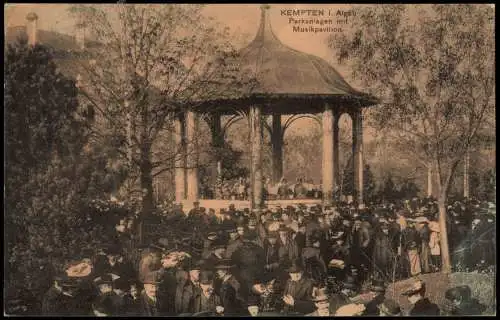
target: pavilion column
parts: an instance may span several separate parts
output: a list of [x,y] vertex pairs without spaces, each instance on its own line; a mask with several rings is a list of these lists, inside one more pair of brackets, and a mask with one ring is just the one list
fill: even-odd
[[334,115],[332,107],[329,105],[325,105],[325,109],[323,113],[322,120],[323,141],[322,160],[322,185],[323,199],[324,205],[331,205],[333,200],[334,182],[334,129],[333,131],[334,123]]
[[186,114],[186,125],[187,147],[187,199],[190,201],[197,201],[199,198],[199,193],[198,166],[198,132],[199,118],[198,114],[192,111],[188,111]]
[[464,184],[463,197],[465,198],[469,198],[470,194],[470,185],[469,178],[470,158],[470,154],[469,150],[467,150],[465,155],[464,162]]
[[[221,118],[220,114],[214,114],[211,119],[212,131],[212,145],[216,148],[218,149],[223,147],[224,143],[224,136],[222,132]],[[217,172],[219,176],[222,172],[222,160],[218,158],[217,165]]]
[[[333,160],[334,182],[334,191],[339,189],[341,184],[340,166],[339,157],[339,121],[341,114],[337,113],[334,118],[333,127]],[[339,192],[339,197],[340,195],[340,190]]]
[[255,105],[250,108],[250,122],[251,158],[251,185],[252,191],[251,204],[252,208],[261,208],[263,204],[263,192],[262,194],[263,184],[262,159],[262,125],[261,106]]
[[272,179],[273,183],[278,183],[283,175],[283,136],[281,122],[281,114],[272,114],[272,131],[271,135],[272,149]]
[[175,201],[179,203],[186,198],[186,178],[185,171],[186,165],[185,160],[186,162],[185,127],[185,118],[183,113],[182,113],[175,117],[174,123],[175,131],[175,144],[178,151],[175,157]]
[[353,113],[352,117],[353,141],[353,146],[352,144],[354,159],[353,163],[354,185],[354,195],[353,193],[354,200],[360,207],[364,207],[363,196],[363,171],[364,167],[363,162],[363,138],[362,109],[358,109]]

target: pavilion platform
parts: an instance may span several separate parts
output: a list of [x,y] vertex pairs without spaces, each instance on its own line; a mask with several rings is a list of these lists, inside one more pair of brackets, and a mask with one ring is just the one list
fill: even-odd
[[[250,208],[250,201],[246,200],[221,200],[203,199],[199,199],[200,207],[203,207],[207,209],[211,208],[216,210],[223,209],[227,209],[231,203],[233,204],[237,210],[242,210],[246,208]],[[294,206],[300,204],[309,205],[313,205],[322,204],[322,199],[292,199],[288,200],[268,200],[264,201],[265,206],[271,209],[280,206],[284,208],[288,206]],[[183,200],[182,202],[184,211],[187,212],[193,208],[193,201]]]

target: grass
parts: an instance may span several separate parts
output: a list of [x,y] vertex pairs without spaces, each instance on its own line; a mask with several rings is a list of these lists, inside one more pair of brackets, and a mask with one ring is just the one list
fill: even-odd
[[[478,299],[480,303],[488,307],[482,315],[496,315],[496,301],[495,274],[461,273],[453,273],[449,275],[445,275],[440,273],[430,273],[417,277],[426,283],[426,296],[432,302],[437,304],[442,310],[445,300],[444,295],[447,289],[460,285],[468,285],[471,289],[472,293],[472,297]],[[411,285],[413,279],[409,279],[397,282],[387,288],[386,297],[393,299],[399,303],[404,313],[408,312],[411,306],[406,297],[401,296],[401,292]]]

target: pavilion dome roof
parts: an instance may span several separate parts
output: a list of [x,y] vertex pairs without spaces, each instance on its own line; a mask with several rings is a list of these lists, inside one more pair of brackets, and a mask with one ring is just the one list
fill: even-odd
[[326,96],[363,96],[366,95],[352,88],[334,68],[326,61],[316,56],[293,49],[283,44],[272,31],[269,16],[269,6],[262,6],[260,26],[254,40],[247,46],[240,50],[239,64],[241,69],[246,71],[257,80],[257,85],[253,90],[253,94],[296,96],[309,96],[313,95]]

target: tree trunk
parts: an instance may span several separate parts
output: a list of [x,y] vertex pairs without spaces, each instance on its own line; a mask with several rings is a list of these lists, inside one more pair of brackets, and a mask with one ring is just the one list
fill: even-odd
[[442,262],[442,272],[446,274],[451,274],[451,261],[450,257],[448,240],[447,225],[446,199],[447,199],[445,192],[441,192],[441,194],[438,200],[439,215],[440,237],[441,254]]
[[144,142],[141,148],[141,154],[140,177],[140,183],[142,191],[142,211],[143,215],[151,213],[154,207],[153,186],[152,170],[151,153],[151,149],[149,143]]

